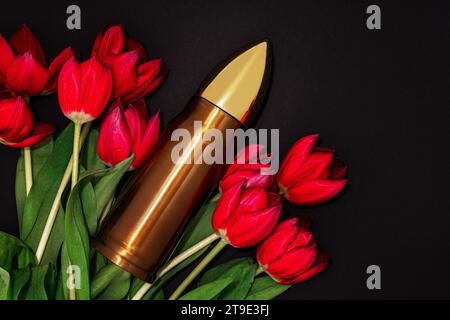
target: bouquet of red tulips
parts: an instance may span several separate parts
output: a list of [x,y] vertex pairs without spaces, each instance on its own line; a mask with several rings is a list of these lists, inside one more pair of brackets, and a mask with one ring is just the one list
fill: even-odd
[[[170,260],[158,271],[156,279],[152,284],[139,280],[106,259],[91,248],[90,238],[95,237],[109,209],[120,192],[119,183],[128,172],[137,169],[145,162],[158,138],[160,127],[159,111],[149,115],[145,98],[161,85],[167,73],[160,59],[150,59],[142,43],[126,36],[121,25],[110,26],[97,34],[89,60],[80,61],[78,52],[70,48],[65,49],[49,64],[42,46],[29,28],[23,24],[7,41],[0,33],[0,141],[3,145],[22,150],[17,164],[15,192],[20,235],[16,237],[0,231],[0,299],[166,299],[272,299],[296,283],[307,280],[325,269],[329,263],[329,256],[318,248],[317,242],[310,230],[310,220],[305,217],[288,217],[282,212],[284,200],[299,206],[318,205],[331,199],[345,187],[346,168],[331,149],[316,146],[319,135],[310,135],[298,140],[285,157],[277,175],[262,175],[260,169],[268,165],[260,161],[262,146],[249,145],[237,155],[236,162],[228,167],[221,181],[217,194],[208,200],[188,224]],[[56,93],[62,113],[72,122],[57,135],[53,125],[35,120],[32,109],[33,97]],[[228,245],[237,249],[257,246],[256,259],[250,257],[235,259],[208,269],[209,263]],[[176,273],[192,264],[196,265],[174,292],[166,292],[165,285]]]

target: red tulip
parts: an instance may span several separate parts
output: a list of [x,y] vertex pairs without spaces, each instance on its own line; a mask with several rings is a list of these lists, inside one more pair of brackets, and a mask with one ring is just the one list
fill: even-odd
[[289,202],[299,205],[316,205],[328,201],[341,191],[345,185],[347,180],[345,180],[346,168],[341,161],[335,158],[333,150],[326,148],[313,148],[319,136],[317,135],[309,135],[299,140],[290,150],[281,165],[278,175],[278,186]]
[[309,230],[309,223],[304,221],[300,221],[296,218],[291,218],[280,223],[274,231],[257,249],[257,258],[258,262],[264,271],[276,281],[283,284],[291,284],[304,281],[319,273],[326,268],[329,263],[329,257],[324,253],[318,252],[316,242]]
[[264,187],[249,187],[244,189],[245,183],[245,179],[240,182],[224,190],[213,213],[212,222],[213,229],[228,243],[236,248],[249,247],[255,245],[269,235],[275,226],[280,216],[282,207],[280,198],[277,194],[269,193]]
[[31,110],[28,107],[25,100],[20,97],[0,99],[0,141],[1,143],[11,147],[20,148],[28,147],[39,143],[45,139],[53,133],[54,129],[52,125],[45,123],[35,123]]
[[262,174],[261,171],[264,168],[269,168],[271,164],[261,163],[260,159],[266,156],[259,154],[263,148],[261,145],[253,144],[248,146],[239,152],[234,161],[227,169],[220,184],[220,188],[222,191],[245,179],[245,187],[262,187],[270,191],[276,191],[272,190],[274,185],[275,175]]
[[36,37],[26,25],[22,25],[10,38],[9,44],[0,33],[0,83],[7,88],[17,94],[28,96],[43,94],[48,94],[55,91],[58,74],[62,66],[69,58],[73,57],[73,52],[69,47],[64,50],[48,65],[42,48]]
[[115,25],[108,28],[104,31],[99,32],[96,38],[92,49],[91,56],[108,65],[111,71],[113,77],[114,87],[112,97],[113,99],[120,98],[123,104],[131,103],[145,97],[157,88],[163,80],[167,71],[162,68],[162,61],[159,59],[149,60],[143,45],[134,39],[126,38],[123,29],[121,25]]
[[111,74],[107,66],[102,66],[94,57],[84,62],[80,63],[73,57],[64,64],[58,80],[58,97],[61,108],[65,116],[77,123],[83,123],[91,121],[97,118],[102,112],[106,106],[110,98],[113,86]]
[[97,148],[100,159],[109,166],[113,166],[125,159],[134,154],[134,159],[131,165],[131,169],[138,169],[147,159],[157,139],[159,133],[160,121],[159,112],[149,118],[144,100],[139,100],[136,103],[125,108],[122,107],[119,100],[116,100],[110,110],[101,123],[100,131]]

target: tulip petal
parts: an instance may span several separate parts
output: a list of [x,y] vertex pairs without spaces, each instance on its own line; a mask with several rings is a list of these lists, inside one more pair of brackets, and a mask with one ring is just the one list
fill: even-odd
[[74,57],[74,53],[72,49],[68,47],[61,52],[51,63],[48,69],[49,69],[50,75],[50,79],[45,89],[45,93],[51,93],[57,90],[57,82],[59,74],[61,70],[64,65],[70,58]]
[[228,226],[226,229],[226,241],[234,247],[239,248],[254,246],[268,236],[272,231],[276,225],[281,213],[281,204],[268,207],[261,210],[232,215],[228,222]]
[[135,106],[130,104],[127,108],[125,108],[123,112],[130,132],[131,141],[133,151],[140,144],[141,140],[144,135],[146,128],[146,123],[145,119],[141,116],[140,112],[135,108]]
[[274,175],[263,175],[260,173],[260,169],[253,170],[247,169],[249,170],[238,170],[234,172],[230,175],[224,177],[220,184],[221,190],[224,190],[235,184],[238,181],[245,179],[246,183],[246,187],[262,187],[268,189],[272,186],[274,179]]
[[253,187],[251,188],[247,188],[242,192],[240,201],[238,206],[233,214],[234,215],[238,215],[242,213],[260,210],[267,207],[269,203],[268,204],[269,199],[267,193],[265,189],[260,187]]
[[306,271],[299,275],[291,279],[281,279],[278,283],[285,284],[292,284],[300,282],[305,281],[316,275],[321,272],[327,268],[330,262],[330,258],[327,254],[323,252],[319,252],[317,256],[316,260],[313,266]]
[[29,96],[38,95],[43,91],[49,80],[50,74],[48,70],[35,60],[30,52],[27,52],[22,55],[15,58],[8,69],[6,76],[6,80],[10,88],[17,93]]
[[295,143],[292,148],[291,148],[282,162],[280,169],[278,173],[278,183],[280,186],[280,188],[284,188],[289,187],[293,180],[295,180],[297,176],[297,173],[302,164],[306,161],[310,154],[314,145],[319,137],[319,134],[313,134],[302,138]]
[[0,82],[4,85],[6,85],[6,75],[8,68],[14,59],[14,55],[13,51],[6,40],[5,40],[1,34],[0,35]]
[[91,58],[80,65],[81,69],[81,86],[79,103],[82,112],[90,117],[90,120],[96,119],[103,111],[107,104],[111,96],[113,85],[111,73],[107,66],[103,66],[94,58]]
[[294,185],[298,182],[304,182],[309,180],[320,179],[325,179],[329,178],[330,174],[330,167],[333,157],[333,153],[323,152],[313,152],[303,164],[299,168],[296,173],[295,179],[290,182],[290,185]]
[[99,32],[96,37],[91,54],[91,57],[97,58],[100,62],[104,62],[104,60],[107,56],[112,55],[118,54],[122,51],[124,44],[125,38],[123,28],[121,25],[115,25],[110,27],[104,32]]
[[244,180],[229,188],[222,193],[220,198],[217,204],[212,217],[212,224],[214,231],[218,232],[220,228],[222,228],[230,217],[233,211],[239,204],[242,189],[244,185],[245,181]]
[[34,59],[39,63],[44,66],[48,65],[47,64],[43,48],[37,38],[29,28],[26,24],[22,24],[16,32],[12,34],[9,40],[11,45],[18,54],[23,54],[27,52],[30,52]]
[[340,180],[345,179],[347,172],[347,168],[343,162],[340,158],[334,158],[334,159],[331,166],[331,174],[330,178],[333,179]]
[[125,40],[124,51],[130,51],[134,50],[138,52],[138,64],[141,64],[148,60],[148,56],[145,47],[138,41],[134,39],[130,38],[126,38]]
[[65,116],[70,118],[71,114],[82,111],[80,109],[79,99],[81,87],[81,69],[80,65],[76,59],[72,57],[64,64],[60,72],[58,79],[58,98],[61,109]]
[[263,266],[268,264],[275,260],[276,260],[283,256],[287,250],[290,243],[295,240],[297,233],[297,218],[290,218],[280,223],[268,238],[261,244],[259,246],[256,254],[259,264]]
[[133,150],[135,157],[131,165],[131,169],[137,169],[147,160],[151,153],[153,147],[156,143],[159,134],[160,128],[160,117],[159,111],[150,118],[147,124],[144,134],[141,138],[140,143],[136,145],[136,146]]
[[33,129],[34,123],[34,116],[23,98],[19,96],[15,98],[9,98],[0,100],[0,139],[8,143],[18,142],[28,136]]
[[113,80],[113,85],[114,85],[112,97],[115,98],[121,97],[134,88],[137,84],[137,65],[138,55],[137,51],[130,51],[125,53],[116,55],[112,55],[105,57],[104,61],[108,66],[111,72]]
[[288,252],[279,259],[267,265],[266,271],[271,277],[279,279],[282,278],[291,278],[304,272],[310,268],[314,263],[316,259],[317,253],[317,246],[315,242],[310,245],[301,247],[293,251]]
[[292,203],[298,205],[315,205],[323,203],[329,200],[342,190],[346,183],[346,180],[329,180],[323,179],[321,180],[313,180],[302,183],[294,186],[286,191],[286,198]]
[[32,146],[38,144],[46,139],[54,133],[55,127],[52,125],[48,123],[36,123],[32,132],[23,140],[22,141],[9,144],[8,146],[16,148],[23,148]]
[[106,165],[113,166],[126,159],[131,154],[131,146],[130,135],[128,127],[120,105],[115,105],[110,112],[107,113],[101,124],[99,136],[97,144],[97,151],[100,158]]
[[143,98],[149,94],[157,88],[161,84],[165,77],[167,70],[162,70],[161,75],[156,79],[162,68],[162,63],[161,59],[154,59],[138,66],[138,73],[137,84],[135,88],[131,90],[121,97],[122,101],[127,104]]

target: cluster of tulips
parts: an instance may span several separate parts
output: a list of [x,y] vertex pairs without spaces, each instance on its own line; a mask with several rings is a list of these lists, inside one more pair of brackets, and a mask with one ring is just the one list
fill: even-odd
[[319,249],[317,243],[310,230],[311,220],[306,217],[293,217],[280,220],[284,199],[298,206],[309,206],[322,204],[337,195],[346,185],[346,167],[332,149],[315,146],[319,136],[315,134],[300,138],[289,151],[281,164],[278,174],[274,175],[262,174],[261,168],[270,166],[259,160],[265,156],[261,145],[250,145],[240,152],[232,165],[228,167],[220,184],[220,196],[212,216],[212,224],[216,237],[222,239],[204,259],[179,286],[170,298],[177,299],[220,250],[227,245],[237,248],[243,248],[257,246],[256,258],[259,265],[256,275],[264,272],[279,284],[290,285],[307,280],[325,269],[329,265],[329,255]]
[[[25,180],[27,195],[33,184],[33,163],[31,147],[38,145],[54,134],[55,127],[50,124],[36,121],[30,106],[32,97],[56,93],[62,113],[73,122],[73,142],[72,156],[56,195],[39,241],[33,242],[25,231],[21,230],[22,237],[33,250],[35,261],[29,265],[40,264],[61,204],[61,197],[65,189],[65,177],[71,177],[73,190],[80,180],[79,154],[83,140],[95,119],[100,118],[100,128],[95,145],[96,155],[107,167],[114,167],[131,158],[127,171],[137,169],[145,162],[158,138],[160,127],[159,111],[150,116],[144,99],[161,84],[167,73],[160,59],[150,59],[141,43],[126,36],[121,25],[110,26],[97,34],[89,59],[80,63],[77,51],[66,47],[49,65],[38,39],[26,25],[22,26],[7,40],[0,33],[0,142],[6,146],[23,149]],[[346,185],[346,168],[332,149],[317,147],[318,135],[309,135],[297,141],[283,160],[278,175],[263,175],[260,169],[270,165],[262,163],[263,151],[260,145],[250,145],[239,153],[234,164],[228,167],[220,183],[218,196],[214,198],[214,209],[211,220],[212,235],[170,261],[159,277],[190,256],[217,240],[217,244],[203,259],[169,298],[176,300],[226,244],[236,248],[257,247],[256,259],[259,265],[255,275],[265,272],[278,284],[289,285],[309,279],[326,268],[329,263],[329,256],[318,249],[317,243],[310,230],[310,220],[306,218],[281,218],[284,200],[299,206],[308,206],[322,204],[337,195]],[[106,279],[112,283],[122,271],[115,267],[109,267],[105,261],[95,276],[91,275],[92,283],[84,298],[93,298],[108,286]],[[128,294],[129,298],[142,299],[153,285],[140,282]],[[64,243],[61,250],[71,253],[70,243]],[[96,222],[94,227],[87,226],[90,236],[95,236]],[[71,223],[65,223],[66,235],[72,229]],[[70,299],[76,298],[76,290],[69,293]],[[97,208],[107,210],[107,206],[97,204]],[[85,253],[84,260],[92,259]],[[69,197],[70,204],[76,201]]]

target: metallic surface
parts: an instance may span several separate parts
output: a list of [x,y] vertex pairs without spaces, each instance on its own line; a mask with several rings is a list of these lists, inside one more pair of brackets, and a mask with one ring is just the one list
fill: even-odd
[[206,99],[222,109],[238,120],[242,123],[248,123],[249,116],[253,114],[259,106],[258,100],[262,98],[267,88],[269,78],[271,71],[271,65],[272,59],[271,50],[271,46],[268,40],[263,40],[242,49],[233,55],[228,59],[218,68],[217,72],[212,74],[197,94]]
[[[164,262],[177,238],[189,216],[198,209],[202,202],[215,186],[220,178],[222,169],[222,165],[193,164],[193,154],[195,148],[200,146],[202,150],[209,144],[201,139],[205,131],[212,128],[219,129],[225,137],[225,130],[237,128],[241,126],[239,122],[209,102],[199,97],[194,97],[185,111],[176,118],[170,124],[161,137],[153,155],[125,190],[116,207],[112,210],[110,217],[95,244],[96,249],[113,262],[120,266],[139,278],[150,281],[159,266]],[[186,150],[192,151],[188,155],[191,159],[191,164],[179,163],[173,163],[171,156],[172,150],[179,141],[171,141],[171,132],[177,128],[183,128],[188,130],[192,137],[191,142]],[[194,131],[194,124],[197,120],[202,122],[201,130]]]
[[[264,40],[243,49],[233,55],[207,79],[198,95],[193,98],[185,110],[172,121],[164,132],[146,164],[128,184],[107,218],[94,244],[95,248],[110,260],[139,278],[148,281],[153,281],[157,270],[168,258],[188,218],[197,210],[208,195],[216,186],[222,174],[222,165],[216,164],[196,163],[194,158],[211,143],[202,137],[208,129],[217,129],[225,136],[226,129],[236,129],[247,123],[250,115],[255,113],[255,109],[267,89],[271,66],[271,51],[268,41]],[[186,151],[181,157],[192,161],[173,162],[172,153],[180,142],[170,140],[174,129],[185,129],[190,133],[191,139],[188,145],[183,147]],[[224,155],[226,146],[224,142]]]

